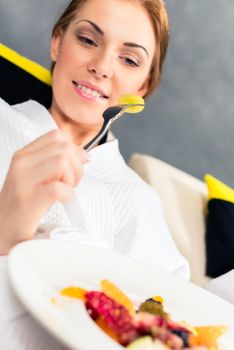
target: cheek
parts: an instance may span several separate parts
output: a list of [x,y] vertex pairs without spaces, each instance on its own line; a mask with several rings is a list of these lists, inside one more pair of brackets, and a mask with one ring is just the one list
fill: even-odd
[[146,81],[149,74],[143,73],[140,74],[138,73],[133,74],[127,78],[127,76],[119,81],[118,88],[118,96],[125,94],[130,94],[128,93],[134,94],[138,94],[140,90]]
[[80,66],[84,65],[88,58],[86,53],[86,56],[85,53],[81,52],[80,48],[78,48],[76,43],[69,43],[65,42],[61,47],[60,53],[59,53],[57,61],[58,65],[59,66],[63,68],[63,70],[68,70],[68,71]]
[[68,47],[69,48],[64,48],[64,50],[61,50],[61,51],[58,58],[57,62],[58,66],[62,66],[63,69],[66,69],[70,67],[74,64],[75,60],[74,54],[72,49]]

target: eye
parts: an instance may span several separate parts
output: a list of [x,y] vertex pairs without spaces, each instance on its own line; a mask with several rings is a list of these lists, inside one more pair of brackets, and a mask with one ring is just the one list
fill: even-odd
[[135,67],[139,67],[140,66],[139,62],[138,62],[135,60],[131,58],[127,57],[121,57],[124,62],[129,66]]
[[92,46],[97,47],[97,46],[96,42],[88,37],[79,35],[77,37],[79,41],[83,44],[87,46]]

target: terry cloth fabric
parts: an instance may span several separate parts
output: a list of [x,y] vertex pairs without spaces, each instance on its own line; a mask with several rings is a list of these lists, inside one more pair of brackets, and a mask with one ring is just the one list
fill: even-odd
[[[41,221],[40,230],[49,226],[75,226],[77,230],[72,233],[54,234],[53,238],[75,240],[82,241],[86,243],[101,245],[116,252],[145,262],[167,271],[176,273],[183,278],[188,278],[189,274],[188,264],[178,251],[170,235],[163,216],[160,200],[151,187],[145,183],[142,179],[127,166],[119,151],[118,142],[116,139],[93,149],[90,153],[92,159],[84,168],[84,174],[76,190],[73,199],[67,204],[57,203],[50,208]],[[0,185],[2,184],[7,173],[13,153],[46,132],[58,128],[48,111],[41,105],[35,101],[31,101],[12,107],[1,100],[0,105],[1,128],[0,133],[0,157],[1,161],[0,176]]]

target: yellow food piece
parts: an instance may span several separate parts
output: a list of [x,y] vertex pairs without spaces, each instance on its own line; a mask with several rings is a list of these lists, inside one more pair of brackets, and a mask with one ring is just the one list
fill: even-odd
[[100,283],[101,289],[106,295],[113,299],[117,302],[123,306],[129,311],[130,315],[134,315],[135,313],[134,305],[133,304],[129,297],[109,280],[102,280]]
[[189,340],[190,344],[194,346],[197,345],[201,345],[205,346],[210,350],[214,350],[218,349],[217,341],[219,337],[226,333],[227,331],[227,327],[222,325],[218,326],[207,326],[195,327],[196,333],[197,334],[194,334],[190,335]]
[[72,298],[83,300],[85,300],[85,295],[87,291],[85,289],[78,287],[71,286],[66,288],[65,288],[60,291],[60,293],[62,296],[66,296]]
[[164,305],[164,300],[161,296],[157,295],[158,296],[153,296],[152,299],[157,302],[163,305]]
[[[133,106],[129,106],[126,110],[127,113],[132,113],[132,114],[141,112],[144,109],[145,105],[144,99],[140,96],[131,94],[127,94],[119,97],[118,104],[121,105],[133,105]],[[135,104],[142,104],[139,106],[134,106],[134,103]]]

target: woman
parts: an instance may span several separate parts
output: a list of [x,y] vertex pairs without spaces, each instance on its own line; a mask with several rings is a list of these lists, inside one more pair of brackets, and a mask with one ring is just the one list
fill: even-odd
[[[34,101],[31,101],[12,107],[1,101],[0,108],[2,130],[0,152],[1,159],[0,182],[2,187],[0,197],[0,253],[5,256],[13,246],[19,242],[33,238],[35,234],[43,232],[53,238],[76,240],[100,246],[146,262],[168,271],[174,272],[184,278],[188,278],[189,272],[188,264],[177,250],[171,238],[163,218],[162,210],[158,197],[125,163],[119,152],[117,139],[94,148],[88,155],[82,147],[101,129],[103,110],[116,104],[120,95],[131,93],[146,97],[158,86],[168,41],[168,21],[166,11],[162,0],[74,0],[68,6],[54,27],[51,42],[51,56],[53,63],[53,76],[52,81],[53,95],[51,107],[49,111]],[[37,340],[35,331],[31,330],[32,337]],[[6,339],[5,348],[14,348],[8,345]],[[38,344],[32,348],[37,349]]]
[[166,12],[162,0],[146,1],[87,0],[89,1],[72,1],[54,27],[51,42],[51,56],[53,63],[53,77],[52,81],[53,95],[52,102],[49,112],[32,100],[13,108],[1,101],[1,122],[3,126],[1,138],[1,170],[0,221],[1,225],[0,252],[3,256],[18,242],[32,238],[37,231],[48,230],[48,225],[65,226],[77,226],[76,232],[72,231],[63,234],[57,230],[50,232],[53,237],[65,239],[76,239],[101,245],[121,253],[129,255],[170,271],[180,271],[183,276],[187,276],[188,271],[186,263],[179,255],[170,238],[161,213],[161,209],[158,199],[151,189],[127,167],[119,153],[117,140],[103,144],[90,152],[91,162],[83,147],[100,129],[103,121],[102,114],[105,109],[116,104],[120,95],[130,93],[147,96],[158,84],[168,41],[168,25]]

